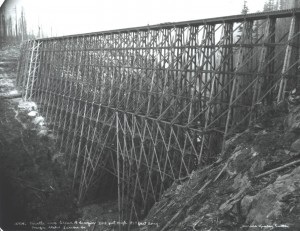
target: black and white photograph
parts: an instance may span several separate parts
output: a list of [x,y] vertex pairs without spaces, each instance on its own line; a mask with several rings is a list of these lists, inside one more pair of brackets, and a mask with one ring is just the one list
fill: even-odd
[[84,0],[0,0],[0,231],[260,231],[300,231],[300,0]]

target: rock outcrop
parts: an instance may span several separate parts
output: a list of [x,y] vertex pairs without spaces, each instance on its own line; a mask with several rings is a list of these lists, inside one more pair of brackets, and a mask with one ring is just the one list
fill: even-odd
[[164,194],[151,210],[145,221],[158,224],[159,227],[144,227],[143,230],[231,230],[243,230],[247,231],[262,230],[300,230],[300,119],[300,106],[296,106],[288,111],[286,103],[270,109],[251,127],[242,133],[236,134],[226,142],[226,149],[224,153],[215,164],[193,172],[190,178],[184,182],[174,183]]

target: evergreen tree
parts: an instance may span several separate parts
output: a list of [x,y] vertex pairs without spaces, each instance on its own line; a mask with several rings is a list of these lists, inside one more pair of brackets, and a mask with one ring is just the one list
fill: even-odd
[[276,5],[274,0],[269,0],[264,3],[264,7],[263,11],[266,12],[270,11],[277,10],[277,2]]
[[[243,7],[241,13],[241,14],[246,15],[249,11],[249,9],[247,5],[247,0],[244,0]],[[243,29],[243,25],[240,25],[238,32],[239,30],[239,34],[237,36],[238,39],[242,38],[241,37],[241,36]]]
[[300,7],[300,0],[278,0],[278,6],[279,4],[278,8],[281,10],[286,9],[296,8]]
[[245,15],[249,12],[249,9],[247,5],[247,0],[244,0],[243,8],[241,12],[244,16]]
[[279,10],[279,0],[277,0],[274,5],[274,10]]

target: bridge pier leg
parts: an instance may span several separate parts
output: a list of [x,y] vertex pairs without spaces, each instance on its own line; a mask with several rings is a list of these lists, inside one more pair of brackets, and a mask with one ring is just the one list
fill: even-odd
[[[263,31],[264,38],[263,39],[263,45],[261,48],[258,61],[258,67],[256,75],[254,77],[253,94],[252,96],[251,109],[254,112],[254,109],[257,108],[257,103],[262,104],[266,106],[272,104],[272,99],[270,99],[271,91],[265,98],[266,103],[260,102],[261,96],[261,92],[265,89],[267,89],[267,86],[275,82],[273,74],[274,74],[274,55],[275,55],[273,46],[267,45],[270,44],[275,43],[275,27],[276,19],[271,19],[269,18],[266,23],[265,27]],[[257,113],[253,113],[252,113],[249,120],[249,125],[256,116],[257,118]]]
[[278,103],[284,100],[285,98],[285,93],[287,85],[288,77],[288,72],[290,68],[291,58],[292,54],[292,50],[293,48],[291,43],[292,43],[295,32],[296,18],[296,16],[294,16],[291,21],[290,26],[288,37],[287,45],[286,49],[285,54],[283,65],[281,72],[281,80],[279,85],[279,89],[278,93],[277,102]]
[[[284,35],[282,40],[277,39],[275,23],[275,15],[269,18],[249,19],[241,23],[245,18],[212,23],[162,25],[149,28],[107,32],[68,37],[37,40],[42,42],[36,61],[33,41],[26,43],[19,67],[18,84],[24,86],[24,98],[35,99],[42,107],[42,113],[58,137],[57,142],[60,152],[65,154],[69,171],[72,175],[74,184],[79,200],[84,200],[98,183],[109,176],[117,190],[119,219],[135,220],[145,215],[149,208],[173,182],[188,178],[192,170],[215,161],[222,144],[222,152],[225,147],[225,140],[234,133],[242,130],[250,119],[256,119],[255,106],[262,101],[268,105],[275,101],[274,93],[280,101],[284,96],[284,92],[292,86],[287,80],[288,74],[294,72],[298,63],[299,52],[295,50],[293,42],[299,43],[299,18],[292,20],[287,42],[286,28],[281,28]],[[38,70],[37,75],[28,75],[34,70]],[[285,49],[286,54],[282,63],[281,56]],[[278,76],[277,70],[283,66],[282,71]],[[220,40],[215,37],[221,34]],[[35,68],[35,64],[41,64]]]

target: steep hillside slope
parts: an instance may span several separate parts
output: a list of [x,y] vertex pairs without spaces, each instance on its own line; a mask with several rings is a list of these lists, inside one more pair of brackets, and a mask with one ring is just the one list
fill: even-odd
[[158,224],[158,227],[146,226],[141,230],[231,230],[245,230],[249,231],[256,230],[300,230],[300,106],[295,106],[289,110],[287,103],[283,103],[275,108],[268,109],[257,123],[244,132],[234,136],[226,142],[226,150],[223,156],[220,156],[217,163],[194,172],[189,179],[184,182],[176,182],[162,197],[159,203],[155,204],[145,221],[151,224]]
[[[62,219],[74,219],[77,217],[76,210],[73,199],[70,195],[70,186],[65,177],[63,170],[59,167],[55,158],[55,149],[53,132],[46,133],[41,122],[41,118],[37,113],[37,105],[33,102],[24,102],[20,97],[20,93],[15,86],[17,66],[17,61],[19,54],[19,47],[13,46],[0,47],[0,229],[6,230],[18,228],[13,225],[17,222],[23,222],[50,221]],[[32,230],[29,226],[25,229]]]

